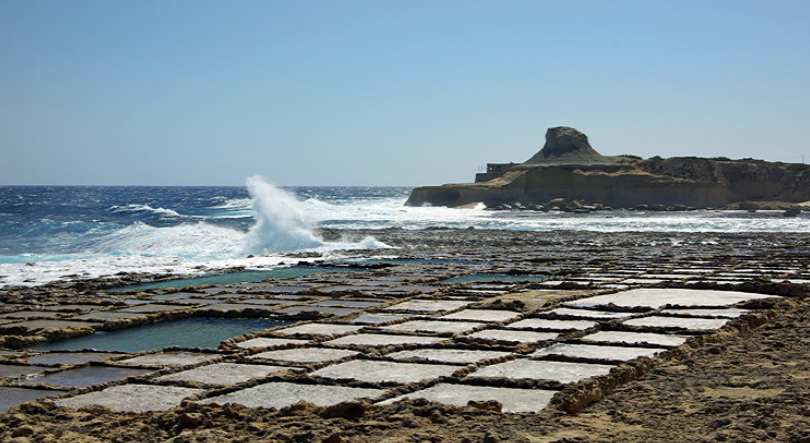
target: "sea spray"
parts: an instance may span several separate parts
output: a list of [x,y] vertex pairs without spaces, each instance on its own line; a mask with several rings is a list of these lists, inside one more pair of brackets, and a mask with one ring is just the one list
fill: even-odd
[[254,254],[286,252],[298,250],[315,248],[324,245],[323,241],[314,235],[299,202],[290,194],[268,183],[261,176],[255,175],[247,178],[246,182],[249,193],[252,199],[252,205],[255,215],[256,223],[250,230],[245,239],[245,246],[246,252]]

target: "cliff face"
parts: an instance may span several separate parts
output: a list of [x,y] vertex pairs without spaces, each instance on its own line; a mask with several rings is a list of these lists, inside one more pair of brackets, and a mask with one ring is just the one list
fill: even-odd
[[[569,140],[557,140],[554,135],[562,132],[552,128],[547,135],[546,146],[526,163],[515,165],[504,165],[505,172],[488,172],[487,177],[495,177],[478,183],[420,187],[414,190],[405,205],[413,206],[428,205],[455,207],[481,202],[490,207],[519,202],[524,205],[542,205],[557,199],[622,208],[629,208],[643,205],[684,206],[698,208],[715,208],[746,201],[791,202],[796,203],[810,201],[810,168],[804,165],[775,163],[753,160],[729,160],[694,158],[680,158],[640,160],[604,157],[595,152],[584,137],[584,142],[569,131],[562,131]],[[491,165],[490,171],[501,171]]]

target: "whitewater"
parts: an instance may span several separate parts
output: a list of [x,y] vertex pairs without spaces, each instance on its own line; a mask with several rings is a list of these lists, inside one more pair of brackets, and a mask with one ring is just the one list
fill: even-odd
[[62,279],[93,278],[131,272],[183,274],[205,274],[232,267],[266,269],[292,262],[289,253],[309,252],[328,260],[340,260],[348,250],[375,250],[395,257],[397,251],[369,236],[360,241],[325,241],[318,236],[319,229],[330,228],[346,232],[385,229],[420,230],[437,228],[545,231],[558,230],[609,232],[810,232],[807,213],[795,218],[784,217],[780,211],[714,211],[656,212],[609,211],[586,214],[488,211],[482,208],[464,209],[404,206],[411,187],[276,187],[260,177],[248,177],[245,187],[50,187],[0,186],[0,286],[41,284]]

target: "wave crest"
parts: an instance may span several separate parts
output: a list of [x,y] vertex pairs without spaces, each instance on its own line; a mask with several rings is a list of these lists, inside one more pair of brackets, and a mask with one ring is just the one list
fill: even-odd
[[147,212],[163,216],[174,217],[182,217],[182,215],[172,209],[168,209],[160,207],[158,208],[154,208],[146,204],[129,204],[124,206],[113,206],[109,209],[114,212]]

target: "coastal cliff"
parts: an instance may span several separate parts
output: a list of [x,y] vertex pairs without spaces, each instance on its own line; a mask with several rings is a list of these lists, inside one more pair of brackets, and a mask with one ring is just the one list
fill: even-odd
[[739,207],[751,209],[781,203],[799,203],[810,201],[810,166],[768,162],[750,159],[738,160],[686,157],[641,159],[629,156],[609,157],[601,155],[591,147],[585,134],[567,126],[548,129],[544,148],[524,163],[489,164],[486,173],[479,173],[474,183],[419,187],[413,190],[405,205],[412,206],[425,205],[459,207],[482,203],[490,208],[534,207],[540,209],[552,207],[563,209],[575,206],[626,208],[644,207],[651,209]]

